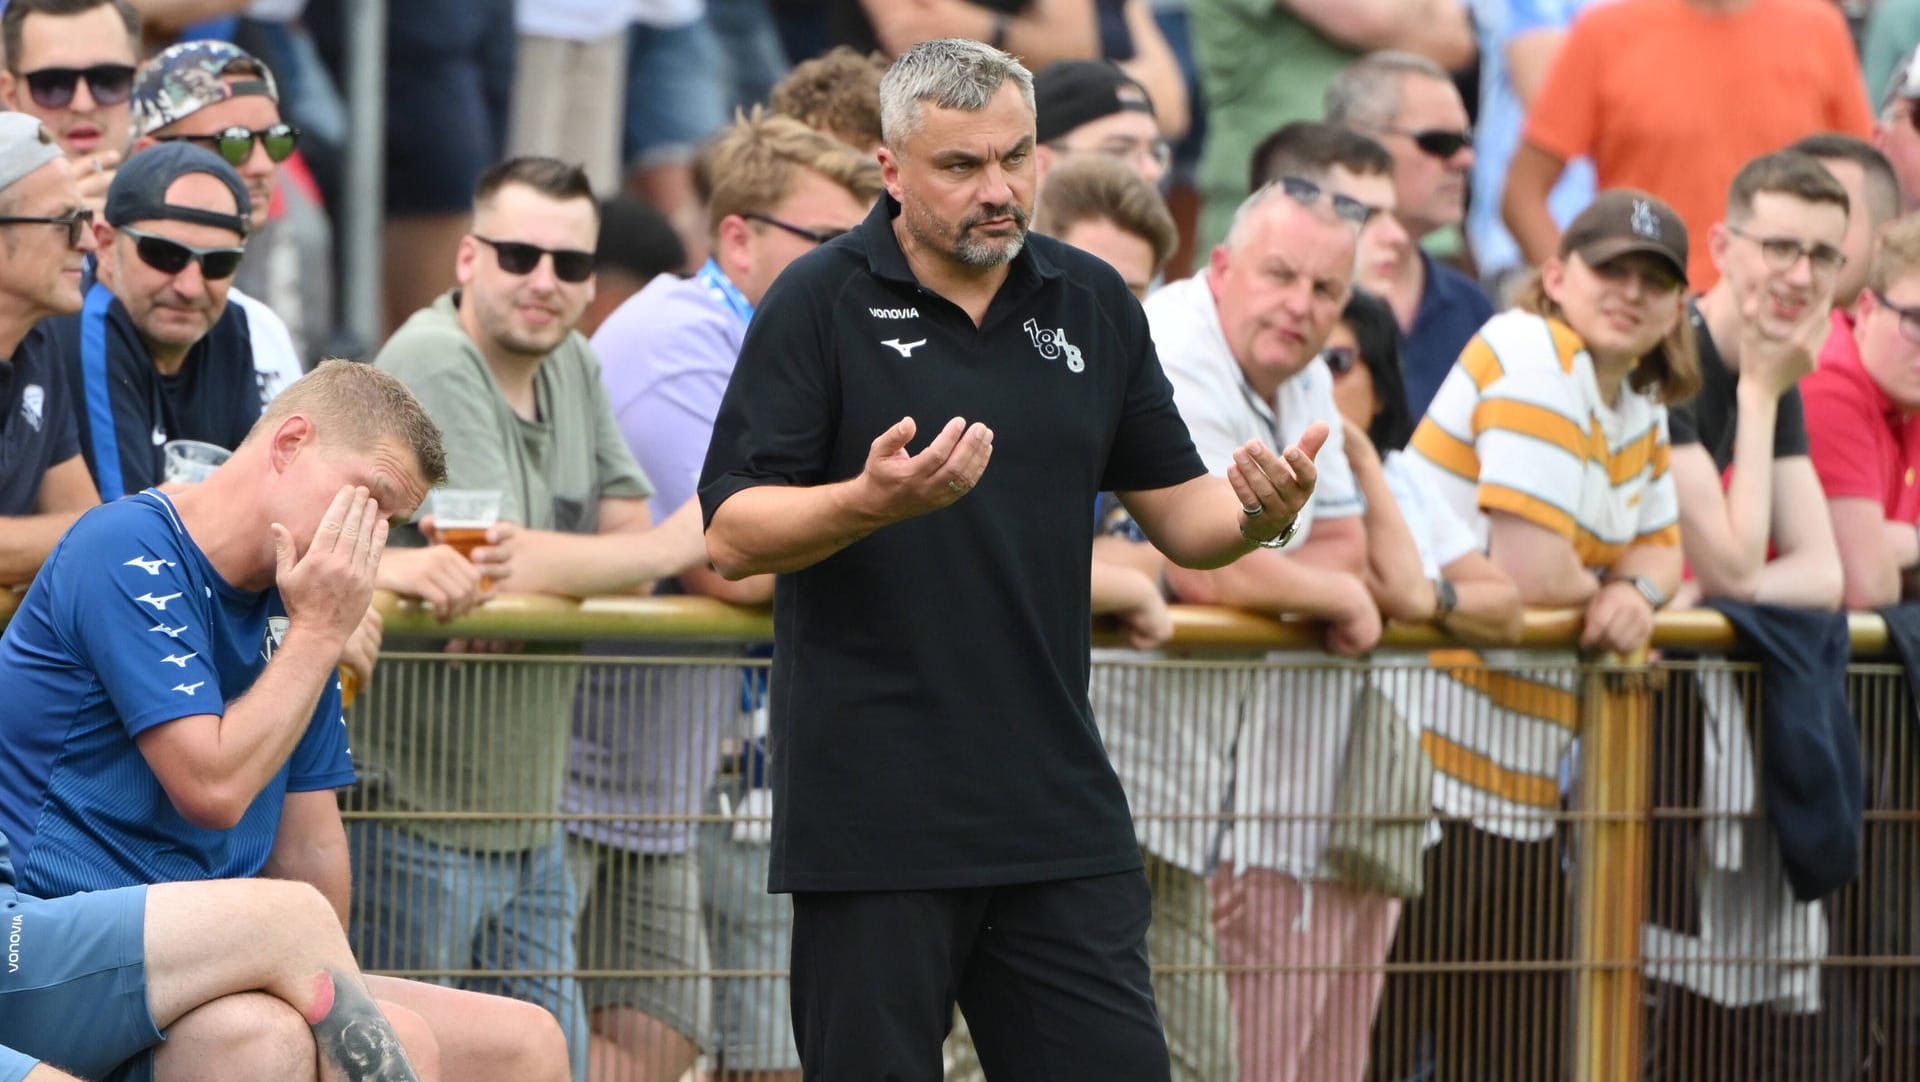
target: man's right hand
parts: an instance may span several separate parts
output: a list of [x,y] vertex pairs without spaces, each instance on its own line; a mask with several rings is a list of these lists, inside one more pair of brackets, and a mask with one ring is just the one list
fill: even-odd
[[1828,305],[1811,302],[1802,317],[1779,334],[1769,329],[1762,317],[1764,294],[1757,294],[1743,303],[1740,349],[1740,374],[1742,387],[1750,382],[1778,398],[1816,368],[1818,356],[1831,329]]
[[380,560],[388,535],[388,525],[365,487],[344,486],[333,498],[304,554],[296,557],[297,548],[291,532],[279,522],[271,524],[276,560],[276,579],[292,628],[324,636],[337,652],[359,625],[370,603]]
[[916,422],[908,416],[875,438],[858,484],[861,491],[860,504],[866,512],[885,522],[897,521],[935,511],[956,502],[977,484],[991,457],[993,432],[981,422],[968,425],[961,417],[952,418],[927,447],[914,456],[904,450],[917,430]]

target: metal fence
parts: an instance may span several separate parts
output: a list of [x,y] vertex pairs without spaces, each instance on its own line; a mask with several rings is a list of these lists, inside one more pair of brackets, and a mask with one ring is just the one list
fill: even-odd
[[[1847,694],[1858,726],[1868,806],[1861,875],[1835,895],[1803,906],[1787,890],[1759,782],[1762,691],[1756,668],[1715,655],[1733,642],[1726,623],[1710,613],[1663,615],[1660,660],[1574,657],[1575,614],[1531,613],[1523,651],[1474,659],[1425,628],[1391,628],[1387,646],[1363,663],[1317,654],[1311,629],[1221,610],[1181,609],[1175,643],[1156,654],[1097,648],[1090,693],[1111,755],[1129,794],[1156,899],[1151,945],[1159,1002],[1181,1077],[1193,1079],[1920,1079],[1920,776],[1914,769],[1914,707],[1903,668],[1874,659],[1885,647],[1878,620],[1857,616]],[[505,991],[576,1011],[610,1077],[657,1078],[702,1051],[713,1077],[777,1078],[795,1066],[785,1006],[787,900],[764,894],[769,805],[762,772],[766,614],[695,599],[551,600],[510,597],[445,628],[386,598],[390,652],[349,713],[362,784],[342,798],[355,846],[355,938],[369,967]],[[1354,737],[1369,712],[1426,727],[1425,749],[1446,759],[1498,745],[1474,730],[1485,704],[1543,720],[1550,774],[1485,773],[1484,784],[1545,807],[1427,816],[1386,811],[1394,776],[1375,777],[1356,806]],[[1356,826],[1397,827],[1422,896],[1399,901],[1318,879],[1303,897],[1235,891],[1263,865],[1323,876],[1327,842]],[[554,907],[546,923],[489,909],[489,900],[538,880]],[[459,944],[429,964],[396,964],[396,943],[430,934]],[[428,869],[422,838],[487,855],[462,872]],[[447,652],[453,637],[523,642],[513,653]],[[949,1044],[950,1079],[976,1075],[963,1034]],[[558,931],[531,942],[517,920]],[[1498,767],[1448,759],[1450,774]]]

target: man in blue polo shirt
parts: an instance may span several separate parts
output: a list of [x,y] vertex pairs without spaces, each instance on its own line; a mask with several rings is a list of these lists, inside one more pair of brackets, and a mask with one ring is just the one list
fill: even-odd
[[111,500],[160,482],[163,444],[172,439],[195,439],[233,449],[260,416],[261,402],[245,313],[227,304],[227,292],[243,253],[251,205],[244,181],[214,153],[189,143],[171,143],[136,154],[117,170],[96,235],[100,246],[95,281],[79,314],[43,322],[29,337],[25,348],[62,366],[75,393],[81,448],[103,499]]
[[24,584],[32,578],[59,537],[81,512],[97,503],[78,445],[64,373],[44,356],[18,347],[34,324],[46,317],[77,311],[81,301],[79,282],[82,262],[94,243],[72,169],[39,121],[20,113],[0,113],[0,245],[0,586]]

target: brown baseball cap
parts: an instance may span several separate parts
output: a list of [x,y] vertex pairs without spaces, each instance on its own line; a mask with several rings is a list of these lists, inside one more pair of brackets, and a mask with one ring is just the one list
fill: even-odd
[[1625,254],[1641,252],[1663,258],[1681,283],[1687,282],[1688,238],[1685,223],[1666,202],[1644,191],[1621,188],[1602,192],[1567,226],[1558,248],[1562,257],[1576,253],[1588,266],[1596,266]]

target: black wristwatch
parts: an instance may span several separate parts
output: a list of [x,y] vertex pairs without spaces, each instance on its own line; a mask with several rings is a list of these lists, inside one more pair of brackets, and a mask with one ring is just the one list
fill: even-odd
[[1650,607],[1657,611],[1665,604],[1668,598],[1650,578],[1640,575],[1628,575],[1611,577],[1610,582],[1627,582],[1649,603]]
[[1451,581],[1443,576],[1433,579],[1436,597],[1435,622],[1443,621],[1456,610],[1458,602],[1457,589]]

